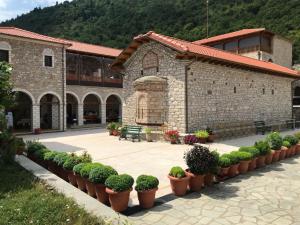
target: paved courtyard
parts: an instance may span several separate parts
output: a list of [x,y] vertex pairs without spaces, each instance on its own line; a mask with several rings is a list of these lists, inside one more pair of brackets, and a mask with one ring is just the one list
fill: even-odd
[[[158,197],[163,196],[170,193],[169,181],[167,175],[171,167],[179,165],[179,166],[186,167],[183,159],[184,152],[192,146],[182,145],[172,145],[168,143],[160,142],[152,142],[154,143],[143,142],[119,141],[117,137],[109,136],[105,129],[95,129],[91,130],[72,131],[53,133],[48,133],[36,136],[37,135],[32,135],[24,136],[25,140],[39,139],[43,143],[50,149],[58,151],[73,152],[80,153],[86,150],[92,155],[93,161],[113,166],[115,168],[121,173],[127,173],[131,175],[135,178],[142,174],[150,174],[156,176],[160,181],[159,190],[157,194]],[[210,149],[216,149],[220,152],[226,152],[231,151],[243,146],[253,145],[254,142],[265,137],[260,135],[253,136],[219,142],[210,145]],[[131,205],[135,205],[137,201],[136,197],[133,191],[132,196]],[[283,132],[283,135],[296,132],[297,131],[289,131],[287,132]]]

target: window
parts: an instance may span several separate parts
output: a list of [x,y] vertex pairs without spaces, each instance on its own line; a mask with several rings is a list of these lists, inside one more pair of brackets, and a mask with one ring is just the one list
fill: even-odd
[[260,42],[260,37],[258,36],[255,36],[246,38],[240,40],[239,45],[240,51],[241,53],[245,52],[249,52],[259,50]]
[[212,47],[223,50],[223,44],[215,44],[217,45],[213,45]]
[[232,52],[236,52],[238,48],[238,43],[235,41],[231,42],[225,43],[225,50],[228,51]]
[[261,39],[261,50],[264,51],[271,53],[272,52],[271,41],[271,37],[267,36],[262,36]]
[[51,56],[45,55],[44,58],[44,66],[47,67],[53,67],[53,56]]
[[0,50],[0,62],[4,62],[2,61],[6,62],[9,62],[9,51],[7,50]]

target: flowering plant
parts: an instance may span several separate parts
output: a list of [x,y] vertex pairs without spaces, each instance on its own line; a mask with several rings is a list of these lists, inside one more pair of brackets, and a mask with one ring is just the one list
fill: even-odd
[[171,131],[166,131],[165,134],[171,141],[177,141],[179,138],[179,132],[176,130],[169,130]]

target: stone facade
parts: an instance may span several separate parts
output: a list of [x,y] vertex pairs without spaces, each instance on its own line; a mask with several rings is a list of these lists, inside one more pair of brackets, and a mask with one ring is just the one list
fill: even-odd
[[[253,128],[253,121],[258,120],[272,121],[289,119],[292,117],[291,86],[292,78],[278,76],[236,68],[222,66],[199,61],[188,61],[176,59],[176,55],[174,51],[156,42],[151,42],[141,45],[134,54],[128,60],[125,64],[124,93],[124,98],[125,104],[123,118],[124,123],[129,124],[135,124],[137,116],[137,97],[138,93],[134,88],[133,84],[135,80],[144,76],[155,76],[167,79],[166,95],[167,95],[165,123],[168,125],[168,129],[177,129],[181,132],[192,132],[198,129],[204,128],[226,122],[227,128],[237,123],[251,124]],[[147,70],[143,69],[143,58],[150,51],[158,55],[158,69]],[[187,79],[185,75],[187,72]],[[186,119],[186,112],[188,116]]]

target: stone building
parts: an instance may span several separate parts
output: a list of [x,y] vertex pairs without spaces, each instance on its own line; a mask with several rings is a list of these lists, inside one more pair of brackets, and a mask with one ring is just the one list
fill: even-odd
[[0,27],[0,61],[8,61],[13,67],[12,81],[17,94],[16,105],[7,111],[12,111],[14,123],[14,130],[17,132],[29,132],[33,131],[37,128],[44,130],[65,130],[69,127],[80,126],[88,126],[100,124],[104,124],[108,121],[119,121],[122,117],[122,76],[118,73],[111,71],[109,66],[121,50],[54,38],[38,34],[12,27]]
[[283,122],[292,118],[292,96],[291,92],[292,82],[300,77],[299,73],[289,68],[272,63],[259,60],[207,46],[203,44],[189,42],[158,34],[150,31],[146,34],[135,37],[131,44],[117,57],[112,67],[124,73],[123,90],[124,101],[123,122],[127,124],[138,124],[152,126],[168,125],[168,129],[177,129],[181,132],[192,132],[198,129],[210,127],[216,130],[224,130],[236,132],[243,129],[253,128],[253,122],[257,120]]

